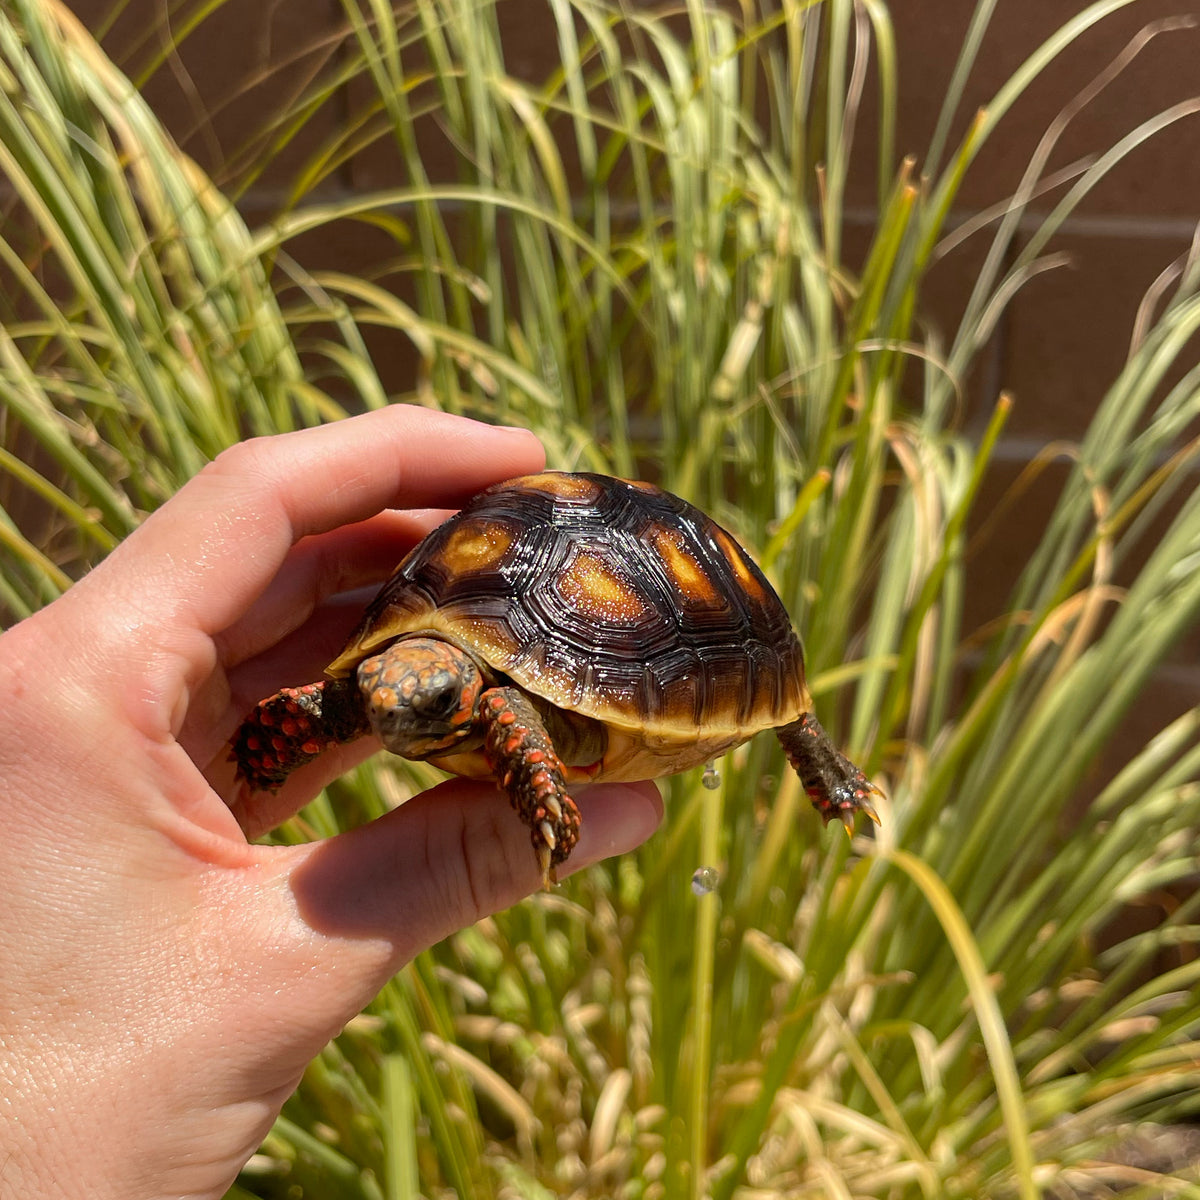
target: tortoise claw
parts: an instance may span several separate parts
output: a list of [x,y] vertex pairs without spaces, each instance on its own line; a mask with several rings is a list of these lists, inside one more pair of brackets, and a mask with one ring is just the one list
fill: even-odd
[[881,822],[877,812],[868,798],[872,792],[882,798],[883,792],[866,778],[862,771],[837,749],[811,713],[805,713],[797,720],[776,730],[790,764],[800,777],[803,787],[826,823],[836,817],[851,836],[854,832],[855,814],[860,810],[878,826]]
[[[855,831],[855,814],[861,812],[877,826],[881,826],[881,819],[874,807],[863,792],[855,793],[853,800],[840,803],[835,812],[830,812],[826,817],[826,825],[835,815],[845,829],[848,836],[852,837]],[[872,784],[868,784],[869,790],[882,797],[882,792]]]
[[542,890],[549,891],[552,885],[557,883],[557,877],[554,865],[554,852],[557,848],[558,841],[550,821],[542,820],[534,830],[534,839],[535,854],[542,877]]
[[557,884],[557,874],[552,862],[552,846],[543,841],[534,845],[535,853],[542,879],[542,887],[544,891],[550,891],[553,885]]
[[481,719],[485,728],[485,753],[502,788],[507,792],[514,808],[529,830],[544,888],[556,882],[555,867],[567,859],[577,840],[581,815],[566,789],[565,770],[556,753],[541,718],[528,699],[514,688],[498,687],[485,692],[481,700]]
[[[864,795],[858,799],[858,809],[864,813],[876,826],[881,825],[881,819],[874,807]],[[879,788],[872,784],[869,789],[876,794],[882,797],[884,794]]]

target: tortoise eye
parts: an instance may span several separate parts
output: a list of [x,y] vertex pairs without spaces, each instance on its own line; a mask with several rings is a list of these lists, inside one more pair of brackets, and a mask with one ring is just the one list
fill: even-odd
[[447,684],[426,694],[425,700],[421,707],[425,715],[432,718],[441,718],[451,716],[457,709],[460,702],[460,689],[451,684]]

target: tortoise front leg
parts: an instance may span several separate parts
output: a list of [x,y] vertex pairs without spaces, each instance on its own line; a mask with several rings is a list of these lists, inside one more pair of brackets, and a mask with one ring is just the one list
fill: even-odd
[[483,693],[480,703],[480,716],[485,734],[484,751],[496,777],[522,821],[528,825],[545,887],[556,881],[554,868],[566,860],[577,841],[581,818],[577,806],[566,790],[564,769],[538,712],[523,693],[512,687],[496,687]]
[[882,795],[879,789],[867,780],[863,773],[839,751],[811,713],[806,713],[797,720],[775,730],[790,764],[800,777],[803,787],[826,824],[835,817],[841,821],[848,833],[853,833],[855,812],[862,811],[878,825],[879,818],[868,797],[872,793]]
[[353,740],[370,730],[353,679],[345,680],[326,680],[297,687],[289,687],[260,702],[242,724],[233,740],[230,758],[237,763],[237,779],[246,781],[252,790],[276,792],[293,771],[311,761],[331,746]]

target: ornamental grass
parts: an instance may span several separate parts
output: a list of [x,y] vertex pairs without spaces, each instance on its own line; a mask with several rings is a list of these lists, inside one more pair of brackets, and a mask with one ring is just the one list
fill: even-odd
[[[883,0],[643,6],[564,0],[526,6],[556,49],[554,70],[531,80],[505,65],[505,6],[488,0],[343,0],[344,24],[306,86],[250,135],[217,184],[178,150],[138,91],[58,0],[12,0],[0,10],[0,164],[8,194],[0,244],[1,604],[13,620],[54,598],[226,444],[401,400],[536,429],[554,466],[650,477],[703,507],[742,538],[768,572],[803,635],[820,720],[886,791],[877,832],[822,829],[772,739],[761,738],[723,759],[715,789],[694,772],[666,783],[668,823],[649,845],[468,929],[418,957],[316,1061],[230,1197],[713,1200],[1200,1196],[1197,1168],[1169,1169],[1131,1151],[1196,1119],[1200,1097],[1199,910],[1200,706],[1140,744],[1122,722],[1200,614],[1200,502],[1196,490],[1200,244],[1165,269],[1140,310],[1127,358],[1080,441],[1037,457],[998,508],[978,501],[1013,399],[989,396],[990,419],[964,427],[966,383],[1013,295],[1059,259],[1053,239],[1080,203],[1128,153],[1200,107],[1189,95],[1064,172],[1046,167],[1063,132],[1153,36],[1197,36],[1182,22],[1151,26],[1048,126],[1017,190],[968,227],[955,220],[957,192],[1015,103],[1085,31],[1123,6],[1107,0],[1073,14],[970,119],[960,105],[997,5],[979,0],[931,143],[903,158],[892,127],[903,70]],[[972,628],[963,612],[1016,492],[1031,485],[1064,458],[1041,539],[991,622]],[[432,768],[380,757],[338,782],[276,837],[324,837],[377,815],[435,779]],[[943,333],[923,320],[926,272],[965,237],[982,263],[956,327]],[[354,107],[291,171],[269,218],[246,218],[236,202],[314,120],[350,94]],[[313,239],[364,224],[386,249],[369,273],[313,266]],[[389,155],[404,185],[373,191],[340,187],[342,167],[366,152]],[[1109,932],[1127,907],[1174,886],[1180,899],[1150,926],[1114,941]],[[868,162],[877,201],[869,224],[850,218],[849,178]],[[411,368],[399,384],[379,367],[381,346],[403,345]],[[182,39],[212,4],[179,8],[172,29]]]

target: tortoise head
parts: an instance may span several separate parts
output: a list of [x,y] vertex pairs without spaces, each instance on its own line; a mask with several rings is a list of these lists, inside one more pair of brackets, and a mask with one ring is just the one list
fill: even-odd
[[425,759],[459,747],[473,736],[480,736],[477,728],[478,700],[486,685],[477,662],[462,648],[435,637],[400,638],[378,653],[364,660],[357,669],[357,681],[371,727],[388,750],[408,759]]

